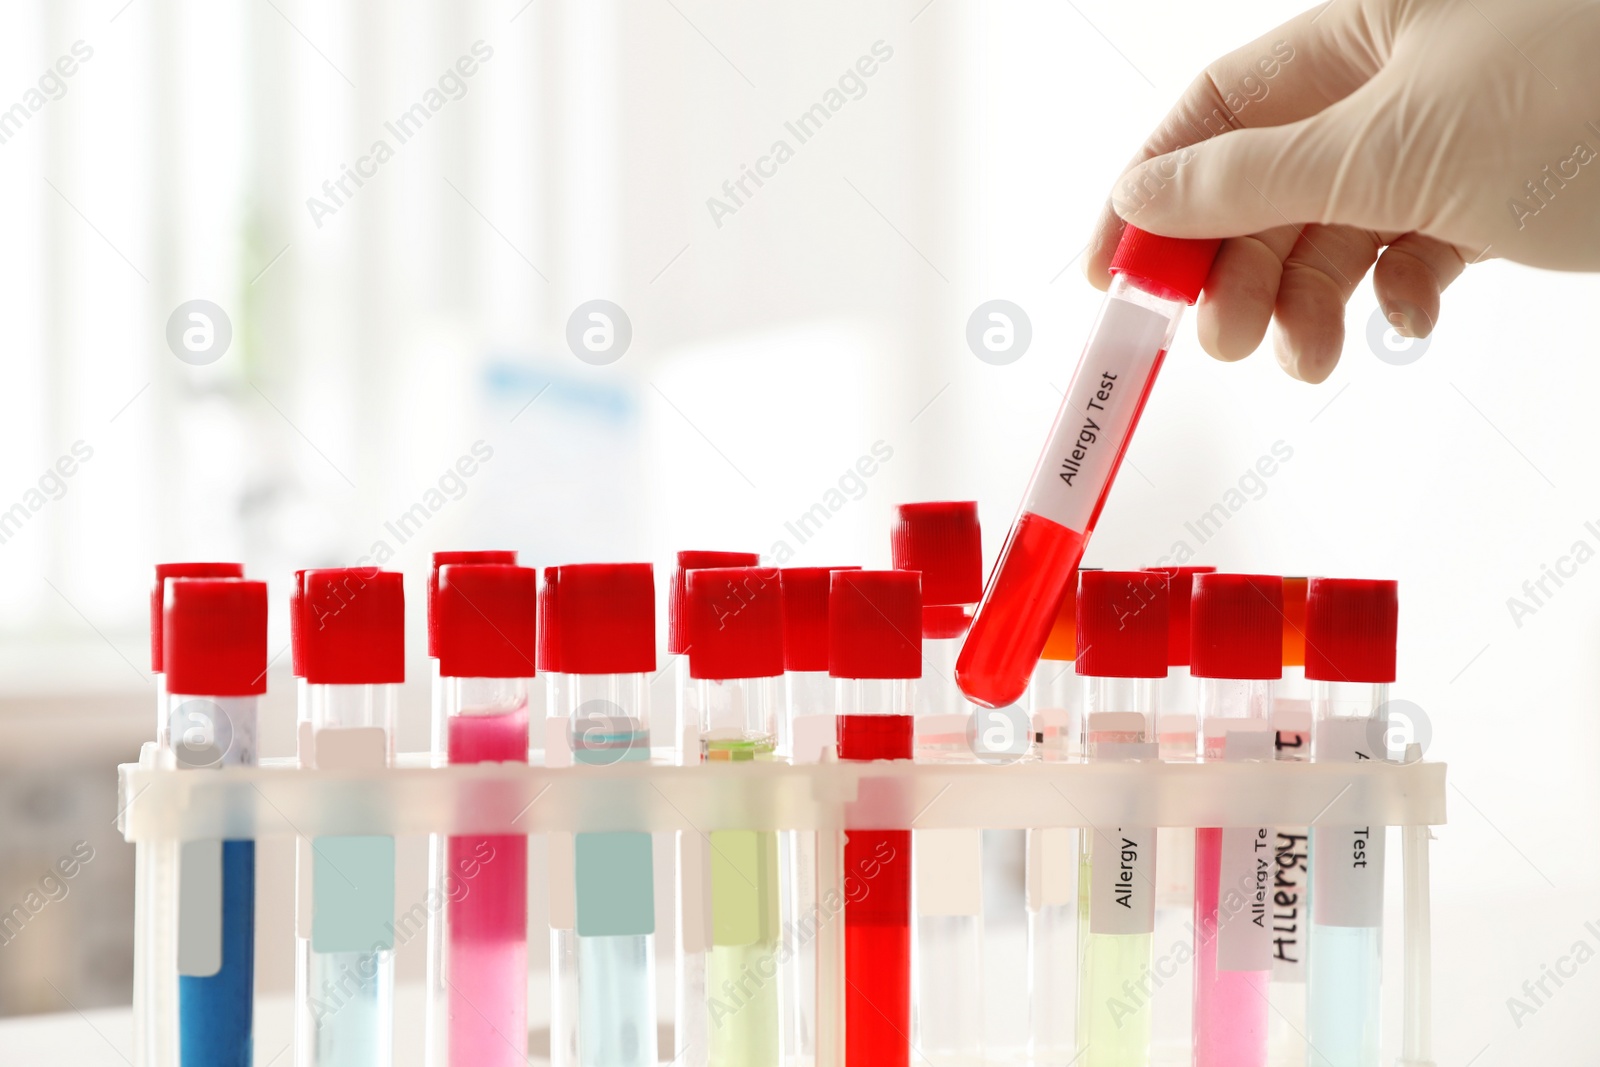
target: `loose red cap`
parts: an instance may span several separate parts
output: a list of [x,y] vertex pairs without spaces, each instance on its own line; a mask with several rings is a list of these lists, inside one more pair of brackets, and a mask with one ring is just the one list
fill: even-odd
[[1398,613],[1398,584],[1392,580],[1314,578],[1309,581],[1306,603],[1305,625],[1306,677],[1313,680],[1364,683],[1387,683],[1395,681]]
[[1279,576],[1203,573],[1193,576],[1191,631],[1191,673],[1197,677],[1233,679],[1279,679],[1282,674],[1283,610],[1282,580]]
[[830,574],[837,570],[860,570],[858,566],[840,567],[796,567],[779,570],[782,598],[785,670],[801,672],[818,672],[828,670]]
[[921,640],[922,604],[919,573],[908,571],[841,570],[830,574],[828,671],[833,677],[861,679],[914,679],[922,676]]
[[158,673],[162,672],[164,589],[166,580],[174,578],[243,578],[243,564],[226,562],[175,562],[155,565],[155,576],[150,598],[150,632],[151,670]]
[[369,567],[306,570],[303,576],[303,602],[301,610],[304,679],[313,684],[397,684],[405,681],[403,576],[398,572],[385,572]]
[[268,601],[266,583],[254,580],[197,577],[166,580],[163,613],[164,671],[168,693],[196,696],[252,696],[266,693]]
[[781,675],[784,669],[783,608],[781,581],[778,570],[755,567],[696,568],[687,572],[685,612],[691,678],[703,679],[763,678]]
[[559,670],[571,674],[625,674],[654,672],[656,664],[656,644],[653,568],[649,563],[569,564],[558,568],[557,633]]
[[1284,576],[1283,581],[1284,615],[1283,622],[1283,666],[1288,667],[1303,667],[1305,663],[1305,624],[1308,581],[1306,577]]
[[1195,574],[1215,573],[1215,568],[1208,566],[1194,566],[1172,567],[1144,567],[1148,571],[1164,575],[1168,579],[1169,595],[1169,630],[1168,667],[1188,666],[1190,661],[1192,584]]
[[1148,571],[1101,571],[1082,573],[1077,596],[1077,633],[1080,646],[1075,664],[1078,675],[1127,678],[1163,678],[1167,676],[1169,591],[1166,576]]
[[1181,239],[1157,235],[1127,225],[1109,267],[1111,273],[1126,273],[1135,285],[1154,295],[1191,304],[1196,302],[1220,246],[1220,239]]
[[669,593],[667,651],[669,655],[680,655],[689,649],[685,616],[686,580],[689,571],[695,569],[754,567],[759,563],[759,553],[726,551],[682,550],[676,554],[676,564]]
[[516,551],[494,550],[455,550],[434,552],[432,556],[426,596],[427,624],[427,656],[438,657],[435,617],[435,604],[438,591],[440,568],[452,564],[518,564]]
[[542,583],[537,596],[537,617],[536,666],[538,671],[559,673],[557,628],[558,612],[557,603],[558,567],[551,566],[544,569]]
[[891,548],[894,569],[921,572],[923,603],[927,607],[977,604],[982,599],[983,581],[981,538],[976,501],[940,501],[897,505],[895,522],[891,528]]
[[443,677],[500,678],[527,678],[535,676],[537,643],[538,571],[514,565],[469,563],[445,565],[438,570],[438,589],[433,606],[440,672]]

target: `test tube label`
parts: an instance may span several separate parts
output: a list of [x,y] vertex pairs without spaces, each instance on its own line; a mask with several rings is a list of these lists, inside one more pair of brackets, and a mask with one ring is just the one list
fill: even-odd
[[394,948],[395,845],[392,837],[368,836],[317,837],[312,843],[312,950],[320,953],[385,951]]
[[[1317,925],[1348,927],[1376,927],[1382,924],[1384,848],[1385,826],[1323,826],[1312,827],[1312,905]],[[1342,716],[1317,723],[1317,760],[1329,762],[1354,762],[1383,756],[1370,745],[1371,719]]]
[[778,924],[777,835],[773,831],[713,831],[710,835],[710,883],[712,906],[712,944],[720,946],[748,945],[775,940]]
[[178,926],[178,974],[188,977],[209,977],[217,974],[222,966],[223,887],[222,844],[220,840],[183,842],[179,859]]
[[1092,830],[1090,885],[1090,934],[1121,935],[1152,933],[1154,929],[1156,834],[1153,827],[1100,827]]
[[651,835],[646,832],[578,833],[575,844],[577,933],[580,937],[642,935],[654,934],[653,871]]
[[982,910],[982,832],[978,830],[940,829],[915,831],[913,858],[918,914],[926,916],[958,916],[979,915]]
[[[1223,971],[1261,971],[1271,969],[1272,879],[1275,866],[1274,831],[1267,827],[1232,827],[1223,829],[1219,877],[1217,951],[1217,969]],[[1245,721],[1226,724],[1223,742],[1223,759],[1230,761],[1272,761],[1274,734],[1263,724]]]
[[1170,321],[1157,312],[1128,301],[1114,299],[1106,302],[1101,320],[1073,378],[1023,509],[1075,531],[1087,530],[1103,489],[1107,487],[1149,381],[1166,342]]

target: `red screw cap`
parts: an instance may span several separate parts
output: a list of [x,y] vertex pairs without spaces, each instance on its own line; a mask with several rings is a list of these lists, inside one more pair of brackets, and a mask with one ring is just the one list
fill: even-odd
[[1193,577],[1191,632],[1191,673],[1198,677],[1234,679],[1279,679],[1282,674],[1283,613],[1282,580],[1279,576],[1203,573]]
[[163,613],[166,580],[174,578],[243,578],[243,564],[227,562],[174,562],[155,565],[155,576],[150,598],[150,642],[152,671],[159,673],[163,671]]
[[906,571],[841,570],[830,574],[828,671],[833,677],[861,679],[914,679],[922,676],[921,642],[922,603],[919,572]]
[[438,591],[435,603],[438,655],[441,677],[526,678],[535,676],[537,648],[538,574],[534,569],[504,564],[447,564],[438,570]]
[[1216,568],[1208,566],[1184,566],[1180,567],[1151,567],[1144,570],[1164,575],[1168,579],[1169,595],[1169,628],[1168,667],[1189,666],[1191,639],[1191,610],[1193,579],[1196,574],[1214,573]]
[[1129,225],[1125,229],[1109,267],[1110,273],[1126,273],[1134,284],[1143,290],[1165,299],[1180,300],[1192,305],[1196,302],[1220,246],[1220,239],[1179,239],[1152,234]]
[[518,564],[516,551],[494,550],[454,550],[433,552],[432,556],[426,596],[427,624],[427,655],[434,658],[438,657],[435,618],[435,604],[438,591],[440,568],[452,564]]
[[759,555],[755,553],[727,551],[683,550],[676,554],[676,564],[669,593],[667,651],[669,655],[680,655],[689,649],[688,624],[685,616],[687,575],[693,569],[753,567],[759,563]]
[[1168,670],[1169,594],[1166,576],[1148,571],[1100,571],[1082,572],[1077,597],[1077,635],[1080,643],[1076,665],[1078,675],[1129,678],[1165,678]]
[[305,679],[312,684],[396,684],[405,681],[403,575],[368,567],[307,570],[303,577],[303,604],[301,610]]
[[819,672],[828,670],[830,574],[837,570],[860,570],[854,566],[840,567],[803,567],[785,568],[780,571],[782,597],[785,670],[801,672]]
[[559,672],[557,629],[558,610],[556,597],[559,568],[552,566],[544,568],[542,581],[537,598],[537,616],[536,667],[539,672]]
[[942,501],[901,504],[896,509],[896,518],[891,530],[891,548],[894,569],[921,572],[924,607],[977,604],[981,599],[983,583],[981,538],[976,501]]
[[1398,583],[1392,580],[1314,578],[1309,581],[1306,603],[1305,628],[1306,676],[1311,680],[1365,683],[1387,683],[1395,681],[1398,613]]
[[656,665],[656,643],[653,568],[649,563],[568,564],[558,569],[557,631],[559,670],[572,674],[620,674],[653,672]]
[[697,568],[687,572],[685,613],[689,639],[688,653],[692,678],[719,679],[774,677],[784,672],[783,613],[781,581],[778,570],[755,567],[729,568]]
[[267,655],[267,590],[265,582],[232,578],[168,578],[163,609],[163,641],[166,688],[169,693],[196,696],[251,696],[266,693]]

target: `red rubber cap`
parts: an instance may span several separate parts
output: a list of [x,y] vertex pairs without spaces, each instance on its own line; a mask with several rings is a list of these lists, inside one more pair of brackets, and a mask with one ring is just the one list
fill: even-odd
[[1283,666],[1288,667],[1303,667],[1305,663],[1305,640],[1304,631],[1306,612],[1308,581],[1306,577],[1284,576],[1283,581],[1284,615],[1283,622]]
[[166,580],[173,578],[243,578],[243,564],[226,562],[175,562],[157,564],[150,599],[150,642],[152,671],[159,673],[163,670],[162,652],[163,646],[163,615]]
[[1280,679],[1282,672],[1283,613],[1282,580],[1279,576],[1202,573],[1193,576],[1190,665],[1193,676],[1232,679]]
[[369,567],[305,570],[301,614],[304,679],[313,684],[397,684],[405,681],[403,576],[398,572],[385,572]]
[[625,674],[654,672],[656,665],[655,611],[653,569],[649,562],[563,565],[558,569],[557,632],[559,670],[571,674]]
[[1165,678],[1168,672],[1169,594],[1166,576],[1149,571],[1099,571],[1082,572],[1077,597],[1077,631],[1079,646],[1075,671],[1086,676],[1132,678]]
[[435,621],[435,603],[438,590],[440,567],[452,564],[518,564],[516,551],[494,550],[457,550],[433,552],[432,556],[426,596],[427,624],[427,656],[438,657]]
[[1366,683],[1387,683],[1395,681],[1398,613],[1398,583],[1392,580],[1314,578],[1309,581],[1306,603],[1305,626],[1306,675],[1309,680]]
[[201,577],[167,579],[163,613],[164,669],[167,693],[197,696],[253,696],[267,692],[267,589],[264,581]]
[[542,581],[537,598],[537,616],[536,667],[539,672],[560,673],[558,662],[557,618],[558,611],[556,598],[559,568],[553,566],[544,568]]
[[860,570],[854,566],[840,567],[793,567],[780,570],[782,597],[785,669],[789,671],[818,672],[828,670],[830,574],[836,570]]
[[891,530],[892,561],[895,569],[921,572],[924,607],[977,604],[982,597],[983,577],[981,540],[976,501],[950,501],[900,504],[896,509],[896,518]]
[[830,574],[828,670],[833,677],[863,679],[914,679],[922,676],[921,640],[922,605],[919,573],[908,571],[841,570]]
[[1220,239],[1179,239],[1152,234],[1130,225],[1125,228],[1109,268],[1110,273],[1124,273],[1141,289],[1166,299],[1181,300],[1191,305],[1196,302],[1220,246]]
[[1144,570],[1164,575],[1168,579],[1169,595],[1169,630],[1168,667],[1188,666],[1190,657],[1192,584],[1195,574],[1215,573],[1215,568],[1208,566],[1185,566],[1181,567],[1149,567]]
[[686,576],[691,569],[754,567],[759,563],[759,553],[724,551],[683,550],[676,554],[676,564],[669,593],[667,651],[669,655],[680,655],[689,649],[685,619]]
[[690,639],[687,651],[692,679],[721,679],[773,677],[784,673],[783,603],[780,573],[775,569],[736,567],[732,568],[697,568],[687,571],[685,625]]
[[509,564],[448,564],[438,569],[438,589],[434,605],[440,673],[443,677],[500,678],[529,678],[535,676],[537,647],[538,571]]

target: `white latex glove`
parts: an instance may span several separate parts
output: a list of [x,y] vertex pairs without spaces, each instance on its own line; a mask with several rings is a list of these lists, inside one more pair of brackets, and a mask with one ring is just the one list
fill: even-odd
[[1205,287],[1196,321],[1203,346],[1216,358],[1235,361],[1257,349],[1272,319],[1277,357],[1289,374],[1314,383],[1326,378],[1340,357],[1345,303],[1369,268],[1383,312],[1402,334],[1426,337],[1437,319],[1441,292],[1470,263],[1492,256],[1562,270],[1600,270],[1600,5],[1590,0],[1330,0],[1212,64],[1191,86],[1117,181],[1085,261],[1090,279],[1101,288],[1124,220],[1165,236],[1226,238]]

